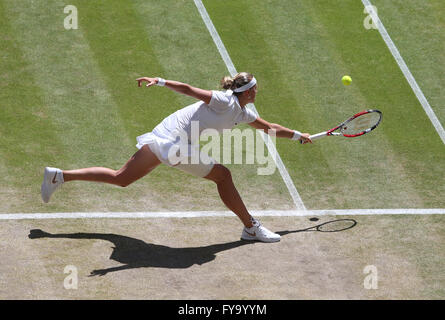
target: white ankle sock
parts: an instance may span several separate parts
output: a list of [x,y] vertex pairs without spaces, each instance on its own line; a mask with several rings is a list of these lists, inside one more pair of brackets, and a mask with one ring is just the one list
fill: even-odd
[[61,169],[57,174],[59,180],[63,183],[64,183],[63,171]]

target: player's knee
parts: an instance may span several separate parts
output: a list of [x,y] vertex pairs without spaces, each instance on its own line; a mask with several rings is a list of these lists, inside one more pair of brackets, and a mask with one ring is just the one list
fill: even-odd
[[118,184],[120,185],[119,186],[124,188],[129,186],[132,182],[122,182]]
[[125,175],[118,171],[116,171],[114,176],[115,184],[121,187],[128,187],[133,181],[128,180],[128,179]]
[[232,179],[231,173],[229,169],[223,165],[217,164],[214,166],[215,170],[216,170],[212,180],[216,183],[221,183],[228,180]]

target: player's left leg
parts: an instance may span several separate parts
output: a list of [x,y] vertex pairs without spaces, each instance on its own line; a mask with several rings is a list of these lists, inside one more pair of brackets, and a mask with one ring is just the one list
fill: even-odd
[[44,177],[41,189],[42,200],[46,203],[49,202],[51,195],[64,183],[70,181],[75,181],[79,180],[86,181],[107,183],[125,187],[146,175],[161,163],[154,153],[151,150],[148,145],[144,145],[141,149],[136,152],[126,163],[121,169],[117,170],[101,167],[94,167],[64,171],[57,168],[46,167],[44,173]]
[[140,149],[118,170],[101,167],[95,167],[71,170],[63,171],[64,182],[80,180],[86,181],[107,183],[125,187],[148,174],[150,172],[161,163],[154,153],[151,150],[148,145],[145,145]]

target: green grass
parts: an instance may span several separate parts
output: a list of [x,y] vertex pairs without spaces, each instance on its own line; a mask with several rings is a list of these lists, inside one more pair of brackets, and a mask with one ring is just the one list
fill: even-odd
[[[135,151],[135,137],[149,131],[167,115],[195,100],[160,88],[137,88],[135,78],[146,74],[188,82],[199,87],[216,89],[220,78],[228,72],[193,3],[185,1],[128,1],[106,1],[106,11],[103,3],[92,1],[73,1],[79,12],[79,30],[64,30],[63,1],[41,2],[1,1],[2,74],[0,80],[2,103],[1,131],[2,135],[1,162],[2,184],[9,187],[2,192],[2,198],[9,199],[1,211],[176,210],[180,209],[203,210],[210,208],[225,209],[211,183],[162,166],[127,190],[107,186],[81,183],[67,184],[51,204],[42,206],[38,194],[43,166],[50,165],[68,169],[91,166],[120,167]],[[332,208],[443,207],[445,154],[442,143],[377,31],[364,29],[362,4],[356,1],[283,1],[279,7],[272,1],[263,1],[260,6],[253,1],[204,1],[207,9],[238,70],[252,71],[260,82],[256,107],[264,119],[286,126],[313,133],[329,128],[353,113],[368,107],[377,107],[385,113],[381,126],[369,135],[354,140],[324,139],[311,146],[300,146],[291,141],[278,140],[277,147],[290,174],[307,207],[313,209]],[[411,23],[415,30],[421,29],[421,18],[405,21],[410,12],[420,4],[410,0],[409,7],[395,14],[396,6],[382,5],[380,12],[390,32],[394,29],[396,45],[400,38],[402,54],[406,53],[421,86],[425,83],[440,118],[442,94],[429,84],[440,85],[440,45],[433,46],[428,58],[417,68],[418,57],[413,35],[407,35]],[[293,204],[278,172],[271,176],[256,176],[257,166],[230,165],[236,182],[249,209],[292,209]],[[433,17],[426,24],[436,26],[436,31],[416,31],[431,39],[444,20],[432,12],[441,4],[434,3],[425,7]],[[340,80],[345,73],[353,76],[352,86],[344,87]],[[178,202],[172,203],[165,194],[177,194]]]
[[445,57],[443,53],[445,50],[445,35],[443,31],[445,27],[445,3],[439,0],[425,1],[418,1],[412,0],[402,1],[398,0],[392,1],[373,0],[373,4],[378,8],[379,15],[391,37],[395,43],[409,68],[429,102],[441,123],[445,124],[445,113],[444,102],[445,94],[443,90],[445,86]]
[[[310,132],[318,132],[337,124],[348,116],[365,108],[378,107],[384,114],[382,125],[373,133],[353,141],[326,139],[312,146],[298,148],[289,141],[278,141],[278,149],[304,201],[309,208],[356,207],[444,207],[445,180],[442,173],[445,167],[445,150],[441,141],[380,36],[378,32],[366,30],[363,26],[363,5],[356,1],[317,1],[283,2],[279,7],[272,1],[263,1],[261,6],[255,5],[254,1],[232,2],[205,1],[208,11],[238,69],[251,70],[260,80],[260,91],[256,108],[265,119]],[[352,76],[353,84],[347,88],[342,85],[340,79],[345,73]]]
[[[20,106],[27,105],[26,97],[34,105],[40,102],[45,123],[23,123],[24,127],[31,127],[37,134],[31,131],[15,134],[24,128],[10,122],[5,127],[13,125],[14,129],[4,133],[10,140],[1,151],[20,159],[9,162],[19,170],[10,176],[4,175],[4,185],[19,186],[12,197],[5,189],[4,196],[10,199],[1,210],[6,212],[87,211],[202,210],[225,209],[213,183],[161,166],[148,176],[125,190],[109,186],[82,183],[65,185],[59,194],[59,200],[43,206],[39,197],[41,174],[45,165],[56,166],[65,169],[94,166],[105,166],[118,169],[135,151],[136,136],[149,131],[168,114],[194,101],[168,90],[155,87],[150,89],[137,88],[135,79],[139,76],[160,76],[186,81],[198,86],[216,88],[221,77],[227,72],[222,61],[215,61],[214,46],[203,25],[196,22],[199,17],[193,3],[175,2],[161,4],[127,1],[107,1],[107,10],[102,10],[101,3],[80,1],[72,3],[79,9],[79,30],[64,30],[63,25],[63,1],[35,2],[27,6],[25,1],[4,1],[2,7],[5,29],[5,51],[11,58],[4,63],[9,76],[2,79],[2,85],[9,86],[9,100],[5,100],[6,109],[15,118],[14,110],[20,109],[27,118],[31,115]],[[257,165],[246,169],[239,166],[231,166],[236,183],[249,208],[264,209],[268,207],[291,209],[293,204],[278,172],[264,180],[255,176]],[[13,79],[20,78],[13,65],[29,65],[25,92],[15,91]],[[163,33],[156,30],[163,24],[172,24],[172,20],[189,27]],[[250,192],[252,186],[259,182],[257,189],[271,194],[270,198],[259,199],[257,193]],[[24,146],[33,141],[39,150],[24,156]],[[205,38],[205,46],[192,45],[196,34],[198,39]],[[181,43],[181,50],[170,44]],[[47,133],[47,141],[38,137]],[[6,41],[13,41],[15,46],[8,46]],[[165,20],[166,8],[171,16]],[[173,193],[177,202],[169,201]],[[9,163],[1,170],[8,172]],[[210,66],[206,69],[201,67],[204,63]],[[203,192],[207,197],[199,199]],[[5,122],[10,118],[2,117]]]

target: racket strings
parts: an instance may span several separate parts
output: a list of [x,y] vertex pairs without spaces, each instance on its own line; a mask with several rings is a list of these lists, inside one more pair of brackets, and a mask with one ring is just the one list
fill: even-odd
[[346,230],[351,228],[355,226],[357,223],[355,220],[351,219],[339,219],[341,220],[336,220],[328,222],[325,223],[317,226],[316,228],[318,231],[325,232],[336,232]]
[[355,135],[369,130],[379,123],[380,119],[380,114],[376,112],[371,112],[359,116],[353,119],[342,126],[341,130],[342,134],[347,135]]

